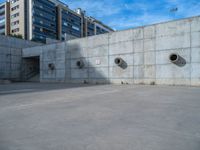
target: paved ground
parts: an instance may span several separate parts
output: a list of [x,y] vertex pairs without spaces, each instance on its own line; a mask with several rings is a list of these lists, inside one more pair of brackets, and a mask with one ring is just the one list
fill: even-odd
[[0,85],[0,150],[200,150],[200,88],[178,87],[146,86],[132,86],[134,85],[118,86],[108,85],[79,87],[62,84],[48,84],[20,83],[8,85]]

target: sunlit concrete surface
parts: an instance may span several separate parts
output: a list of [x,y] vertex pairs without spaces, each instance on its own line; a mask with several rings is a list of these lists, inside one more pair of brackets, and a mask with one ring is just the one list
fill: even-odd
[[125,85],[121,86],[113,85],[99,85],[95,86],[85,85],[50,84],[28,83],[17,83],[15,84],[0,85],[0,150],[200,150],[200,88],[186,87],[161,86]]

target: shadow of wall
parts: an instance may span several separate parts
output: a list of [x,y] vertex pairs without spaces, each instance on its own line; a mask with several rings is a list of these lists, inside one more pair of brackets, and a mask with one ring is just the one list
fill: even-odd
[[[35,57],[24,58],[22,59],[21,76],[21,80],[24,81],[28,81],[32,78],[37,75],[39,76],[40,70],[40,60],[39,56],[35,56]],[[37,81],[39,82],[39,78]]]
[[[131,58],[132,48],[132,41],[125,42],[121,41],[116,41],[121,39],[126,40],[126,38],[122,38],[114,37],[114,34],[106,34],[80,39],[67,42],[68,49],[69,49],[70,56],[71,62],[70,60],[71,80],[73,82],[78,82],[99,83],[111,83],[126,84],[133,83],[133,59]],[[115,58],[123,58],[124,61],[122,66],[115,64]],[[76,62],[81,60],[85,63],[85,67],[81,69],[76,66]],[[130,53],[126,53],[126,49],[130,49]]]
[[[87,41],[83,42],[80,42],[76,40],[75,41],[65,42],[47,45],[41,47],[40,60],[41,67],[40,68],[40,78],[41,82],[55,82],[78,83],[86,83],[84,84],[92,83],[96,84],[105,83],[109,83],[108,78],[108,48],[105,49],[104,52],[100,50],[95,51],[102,54],[103,55],[96,54],[96,56],[92,57],[88,57],[88,52]],[[81,62],[83,63],[83,67],[78,66],[76,62]]]
[[[67,48],[68,49],[66,55],[67,62],[66,66],[70,66],[66,69],[66,72],[69,78],[69,82],[74,83],[91,83],[96,84],[109,83],[109,78],[108,49],[108,35],[101,35],[100,39],[102,40],[98,42],[97,42],[88,38],[85,38],[66,42]],[[83,64],[81,68],[79,65],[80,61],[82,65]]]
[[17,81],[21,81],[21,77],[22,73],[21,71],[22,65],[22,48],[30,47],[38,45],[42,45],[34,42],[33,42],[20,39],[7,36],[0,35],[0,80],[8,80]]

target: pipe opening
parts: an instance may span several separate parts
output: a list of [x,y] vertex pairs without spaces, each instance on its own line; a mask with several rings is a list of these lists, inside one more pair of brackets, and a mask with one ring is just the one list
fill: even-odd
[[76,62],[77,67],[81,69],[82,68],[84,67],[84,62],[81,60],[80,60]]
[[169,58],[171,62],[177,62],[179,57],[178,54],[171,54]]
[[115,64],[119,65],[119,66],[123,64],[123,60],[120,58],[116,58],[115,60]]
[[50,70],[54,70],[55,69],[55,65],[53,63],[49,63],[48,66],[48,67]]

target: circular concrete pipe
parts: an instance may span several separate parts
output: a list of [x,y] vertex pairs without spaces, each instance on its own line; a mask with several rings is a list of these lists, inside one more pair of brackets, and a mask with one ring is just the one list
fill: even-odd
[[171,54],[170,54],[169,58],[172,63],[177,63],[179,60],[180,56],[178,54],[174,53],[173,53]]
[[77,67],[81,69],[82,68],[84,67],[84,62],[82,60],[78,60],[76,63]]
[[114,60],[116,65],[121,66],[122,66],[124,62],[123,59],[118,57],[119,58],[115,58],[115,60]]
[[50,70],[54,70],[55,69],[55,65],[53,63],[49,63],[48,66],[48,67]]

